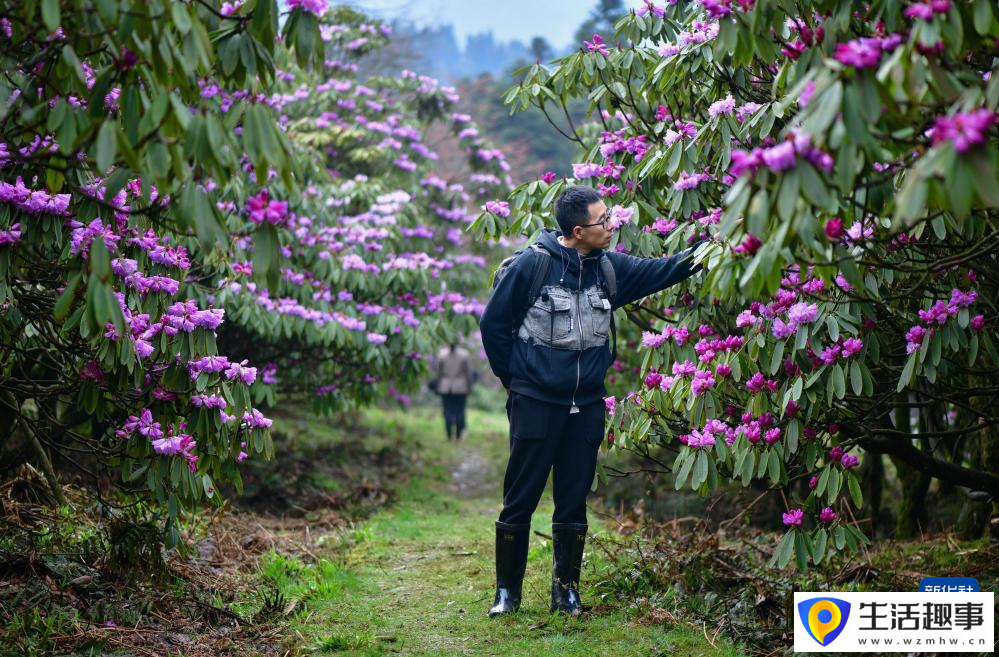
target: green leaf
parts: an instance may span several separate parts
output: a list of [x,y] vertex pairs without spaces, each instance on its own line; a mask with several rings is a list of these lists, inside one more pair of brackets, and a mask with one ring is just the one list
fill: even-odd
[[826,495],[827,500],[830,505],[834,503],[838,497],[841,489],[843,479],[841,470],[835,466],[830,466],[830,472],[829,481],[827,486]]
[[776,484],[781,481],[781,473],[780,458],[776,449],[772,449],[769,454],[769,476],[772,483]]
[[181,2],[171,2],[171,12],[174,24],[180,34],[185,35],[191,30],[192,26],[191,17],[185,4]]
[[971,158],[971,165],[970,170],[974,178],[975,188],[980,198],[988,207],[999,208],[999,182],[989,159],[980,152],[976,152]]
[[790,560],[794,549],[794,539],[795,531],[791,530],[783,536],[776,549],[773,560],[780,569],[786,567]]
[[117,122],[112,119],[108,119],[102,124],[97,137],[96,146],[96,163],[98,171],[103,172],[108,170],[115,161],[117,134]]
[[842,551],[845,544],[845,539],[846,531],[842,525],[837,527],[834,531],[834,543],[838,551]]
[[778,193],[777,205],[778,215],[782,220],[786,222],[791,220],[798,199],[801,179],[796,169],[793,169],[783,176],[780,189]]
[[53,308],[53,316],[58,321],[62,321],[67,315],[74,299],[76,290],[81,280],[82,276],[81,272],[75,272],[70,278],[64,290],[57,300]]
[[824,134],[841,109],[843,92],[842,82],[837,80],[809,104],[810,112],[803,126],[804,132],[814,135]]
[[796,564],[799,572],[806,572],[809,559],[809,542],[807,534],[801,531],[796,531],[794,543]]
[[896,198],[896,207],[894,215],[894,222],[901,222],[908,226],[913,224],[918,219],[925,215],[928,186],[918,166],[906,172],[900,191]]
[[846,392],[846,388],[845,375],[841,365],[837,363],[832,369],[832,376],[831,376],[834,395],[839,399],[843,399]]
[[910,382],[918,354],[914,353],[909,356],[901,374],[896,388],[896,392],[901,392]]
[[819,477],[819,480],[815,492],[817,496],[821,496],[824,492],[828,484],[829,479],[832,468],[831,466],[826,466]]
[[694,476],[691,483],[693,488],[697,487],[707,479],[708,469],[708,457],[706,452],[702,450],[699,450],[696,458],[696,464],[694,472]]
[[41,7],[42,18],[45,25],[49,32],[54,32],[61,24],[61,20],[59,0],[42,0]]
[[857,476],[851,472],[847,472],[847,482],[849,491],[854,504],[857,509],[863,506],[863,499],[862,490]]
[[685,457],[683,464],[674,482],[676,490],[680,490],[684,485],[694,464],[695,459],[692,454],[688,453]]
[[812,545],[812,557],[813,561],[816,565],[820,564],[824,556],[828,539],[828,531],[824,528],[819,528]]
[[835,316],[829,315],[826,319],[826,324],[828,329],[829,335],[830,340],[834,342],[838,341],[839,335],[839,326]]
[[91,243],[89,261],[91,274],[98,279],[103,281],[107,281],[111,278],[110,255],[103,239],[96,239]]
[[990,6],[994,0],[976,0],[974,11],[974,26],[976,31],[979,35],[984,36],[988,34],[993,20],[992,10]]
[[786,340],[777,343],[774,347],[769,365],[769,373],[772,374],[776,373],[782,362]]
[[851,387],[855,395],[861,395],[863,388],[863,379],[860,367],[858,361],[854,360],[850,366],[850,373]]

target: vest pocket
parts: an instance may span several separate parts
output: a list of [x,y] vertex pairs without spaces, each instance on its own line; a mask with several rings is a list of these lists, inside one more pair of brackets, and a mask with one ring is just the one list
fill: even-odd
[[587,296],[591,319],[593,334],[598,337],[604,338],[608,337],[611,317],[610,302],[602,297],[598,292],[590,291]]
[[571,298],[568,293],[557,288],[548,288],[543,290],[534,303],[529,309],[524,321],[524,327],[529,335],[542,342],[551,345],[567,339],[571,331]]

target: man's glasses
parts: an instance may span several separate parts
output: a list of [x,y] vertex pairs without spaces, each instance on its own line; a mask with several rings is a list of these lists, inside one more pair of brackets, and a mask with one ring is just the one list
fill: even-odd
[[604,213],[599,221],[594,223],[586,224],[578,224],[578,226],[582,228],[595,226],[599,225],[603,227],[604,229],[608,229],[610,224],[611,218],[609,211]]

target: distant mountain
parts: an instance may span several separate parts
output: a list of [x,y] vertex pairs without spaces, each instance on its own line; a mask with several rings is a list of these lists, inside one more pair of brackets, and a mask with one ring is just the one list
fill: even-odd
[[489,74],[497,78],[506,76],[515,64],[533,62],[536,58],[529,45],[519,40],[500,42],[495,39],[492,31],[469,35],[463,45],[459,44],[452,24],[427,27],[417,27],[410,23],[397,20],[392,23],[393,41],[405,44],[407,53],[412,58],[406,66],[450,84],[464,78],[473,78],[483,74]]

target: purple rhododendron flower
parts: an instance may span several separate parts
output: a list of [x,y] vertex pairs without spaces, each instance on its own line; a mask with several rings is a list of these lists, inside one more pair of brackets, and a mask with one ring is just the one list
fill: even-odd
[[844,234],[844,230],[842,220],[838,217],[833,217],[827,221],[824,227],[824,233],[831,241],[839,238]]
[[796,508],[782,514],[782,519],[785,526],[801,526],[804,516],[804,511],[800,508]]
[[488,201],[483,207],[484,210],[503,217],[509,217],[510,213],[509,204],[504,201]]
[[863,347],[863,342],[858,338],[849,338],[844,340],[842,346],[842,357],[845,359],[851,357],[860,351]]
[[960,153],[966,152],[975,146],[984,143],[989,128],[999,120],[999,114],[984,108],[965,113],[958,113],[953,116],[945,116],[937,118],[930,132],[934,146],[946,141],[952,142],[956,151]]
[[840,459],[840,463],[844,469],[851,469],[859,465],[859,459],[853,455],[847,454],[843,454]]
[[715,102],[709,106],[708,111],[710,117],[714,118],[720,115],[733,113],[735,106],[735,100],[730,93],[726,98]]
[[287,0],[287,5],[289,9],[299,8],[309,13],[319,16],[326,12],[328,5],[328,0]]
[[824,507],[819,514],[819,518],[820,522],[828,524],[834,522],[838,518],[838,514],[829,507]]
[[594,34],[592,38],[592,42],[584,40],[584,44],[590,53],[595,52],[606,57],[610,54],[609,51],[603,43],[603,38],[598,34]]

